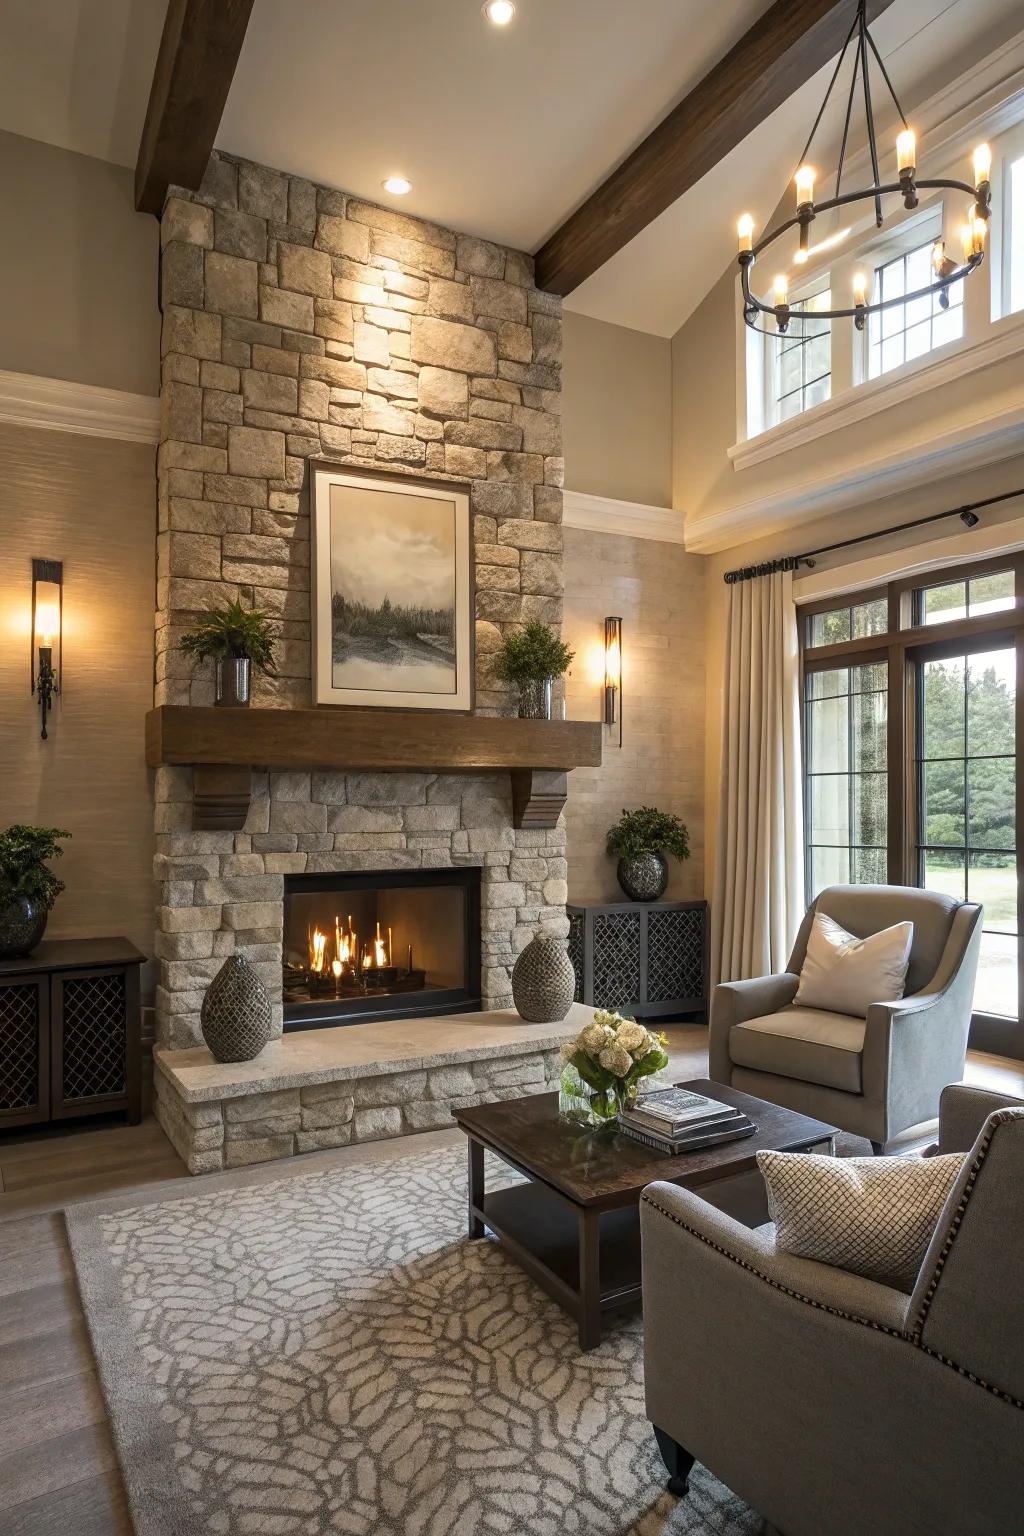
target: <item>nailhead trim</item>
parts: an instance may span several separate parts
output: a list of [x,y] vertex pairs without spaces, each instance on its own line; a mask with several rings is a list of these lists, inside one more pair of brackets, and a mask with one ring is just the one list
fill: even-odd
[[[784,1285],[695,1229],[644,1193],[641,1197],[642,1202],[707,1246],[774,1289],[813,1308],[895,1338],[903,1340],[1001,1400],[1019,1409],[1024,1409],[1023,1401],[988,1383],[954,1361],[923,1344],[919,1335],[891,1328],[875,1320],[846,1312]],[[971,1185],[976,1175],[972,1164]],[[979,1163],[983,1150],[979,1148]]]

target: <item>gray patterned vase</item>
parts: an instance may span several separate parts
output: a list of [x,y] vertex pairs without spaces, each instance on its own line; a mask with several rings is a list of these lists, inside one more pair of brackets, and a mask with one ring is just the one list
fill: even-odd
[[666,859],[660,852],[649,852],[618,860],[617,877],[621,888],[631,900],[644,902],[658,899],[665,891],[668,881],[668,868]]
[[206,992],[201,1009],[202,1034],[211,1053],[218,1062],[246,1061],[255,1058],[269,1041],[271,1033],[271,1006],[268,994],[256,971],[243,955],[234,955],[227,958]]
[[574,968],[568,956],[564,940],[540,932],[523,950],[516,961],[512,973],[512,988],[514,1004],[520,1016],[528,1022],[545,1023],[559,1022],[564,1019],[574,998],[576,981]]
[[25,896],[16,896],[0,907],[0,959],[27,957],[41,941],[47,924],[48,910],[42,903]]

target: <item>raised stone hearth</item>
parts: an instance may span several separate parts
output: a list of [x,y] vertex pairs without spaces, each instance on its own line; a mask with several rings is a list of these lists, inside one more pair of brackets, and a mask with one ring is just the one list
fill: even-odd
[[156,1117],[193,1175],[288,1157],[293,1154],[400,1136],[449,1126],[454,1108],[557,1089],[561,1066],[557,1048],[593,1018],[593,1009],[574,1003],[562,1024],[527,1024],[512,1010],[347,1026],[289,1035],[271,1042],[253,1062],[217,1064],[206,1049],[155,1052]]

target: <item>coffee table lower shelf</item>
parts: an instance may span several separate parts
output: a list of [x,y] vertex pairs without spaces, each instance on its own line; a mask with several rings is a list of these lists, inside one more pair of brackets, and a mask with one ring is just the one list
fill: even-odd
[[578,1323],[580,1348],[591,1349],[600,1342],[600,1317],[603,1312],[640,1303],[642,1297],[640,1251],[639,1210],[633,1207],[597,1213],[578,1210],[543,1186],[531,1183],[490,1192],[470,1204],[471,1237],[482,1237],[484,1225],[499,1237],[517,1264]]

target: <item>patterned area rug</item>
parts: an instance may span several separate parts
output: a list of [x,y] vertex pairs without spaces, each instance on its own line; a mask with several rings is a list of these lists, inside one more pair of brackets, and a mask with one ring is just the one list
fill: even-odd
[[244,1182],[152,1203],[80,1207],[67,1215],[79,1281],[139,1536],[513,1536],[684,1536],[688,1533],[758,1536],[769,1528],[703,1468],[695,1468],[685,1502],[662,1492],[665,1477],[644,1412],[640,1318],[614,1321],[598,1350],[580,1354],[573,1324],[492,1242],[465,1240],[465,1154],[455,1146],[382,1162]]

